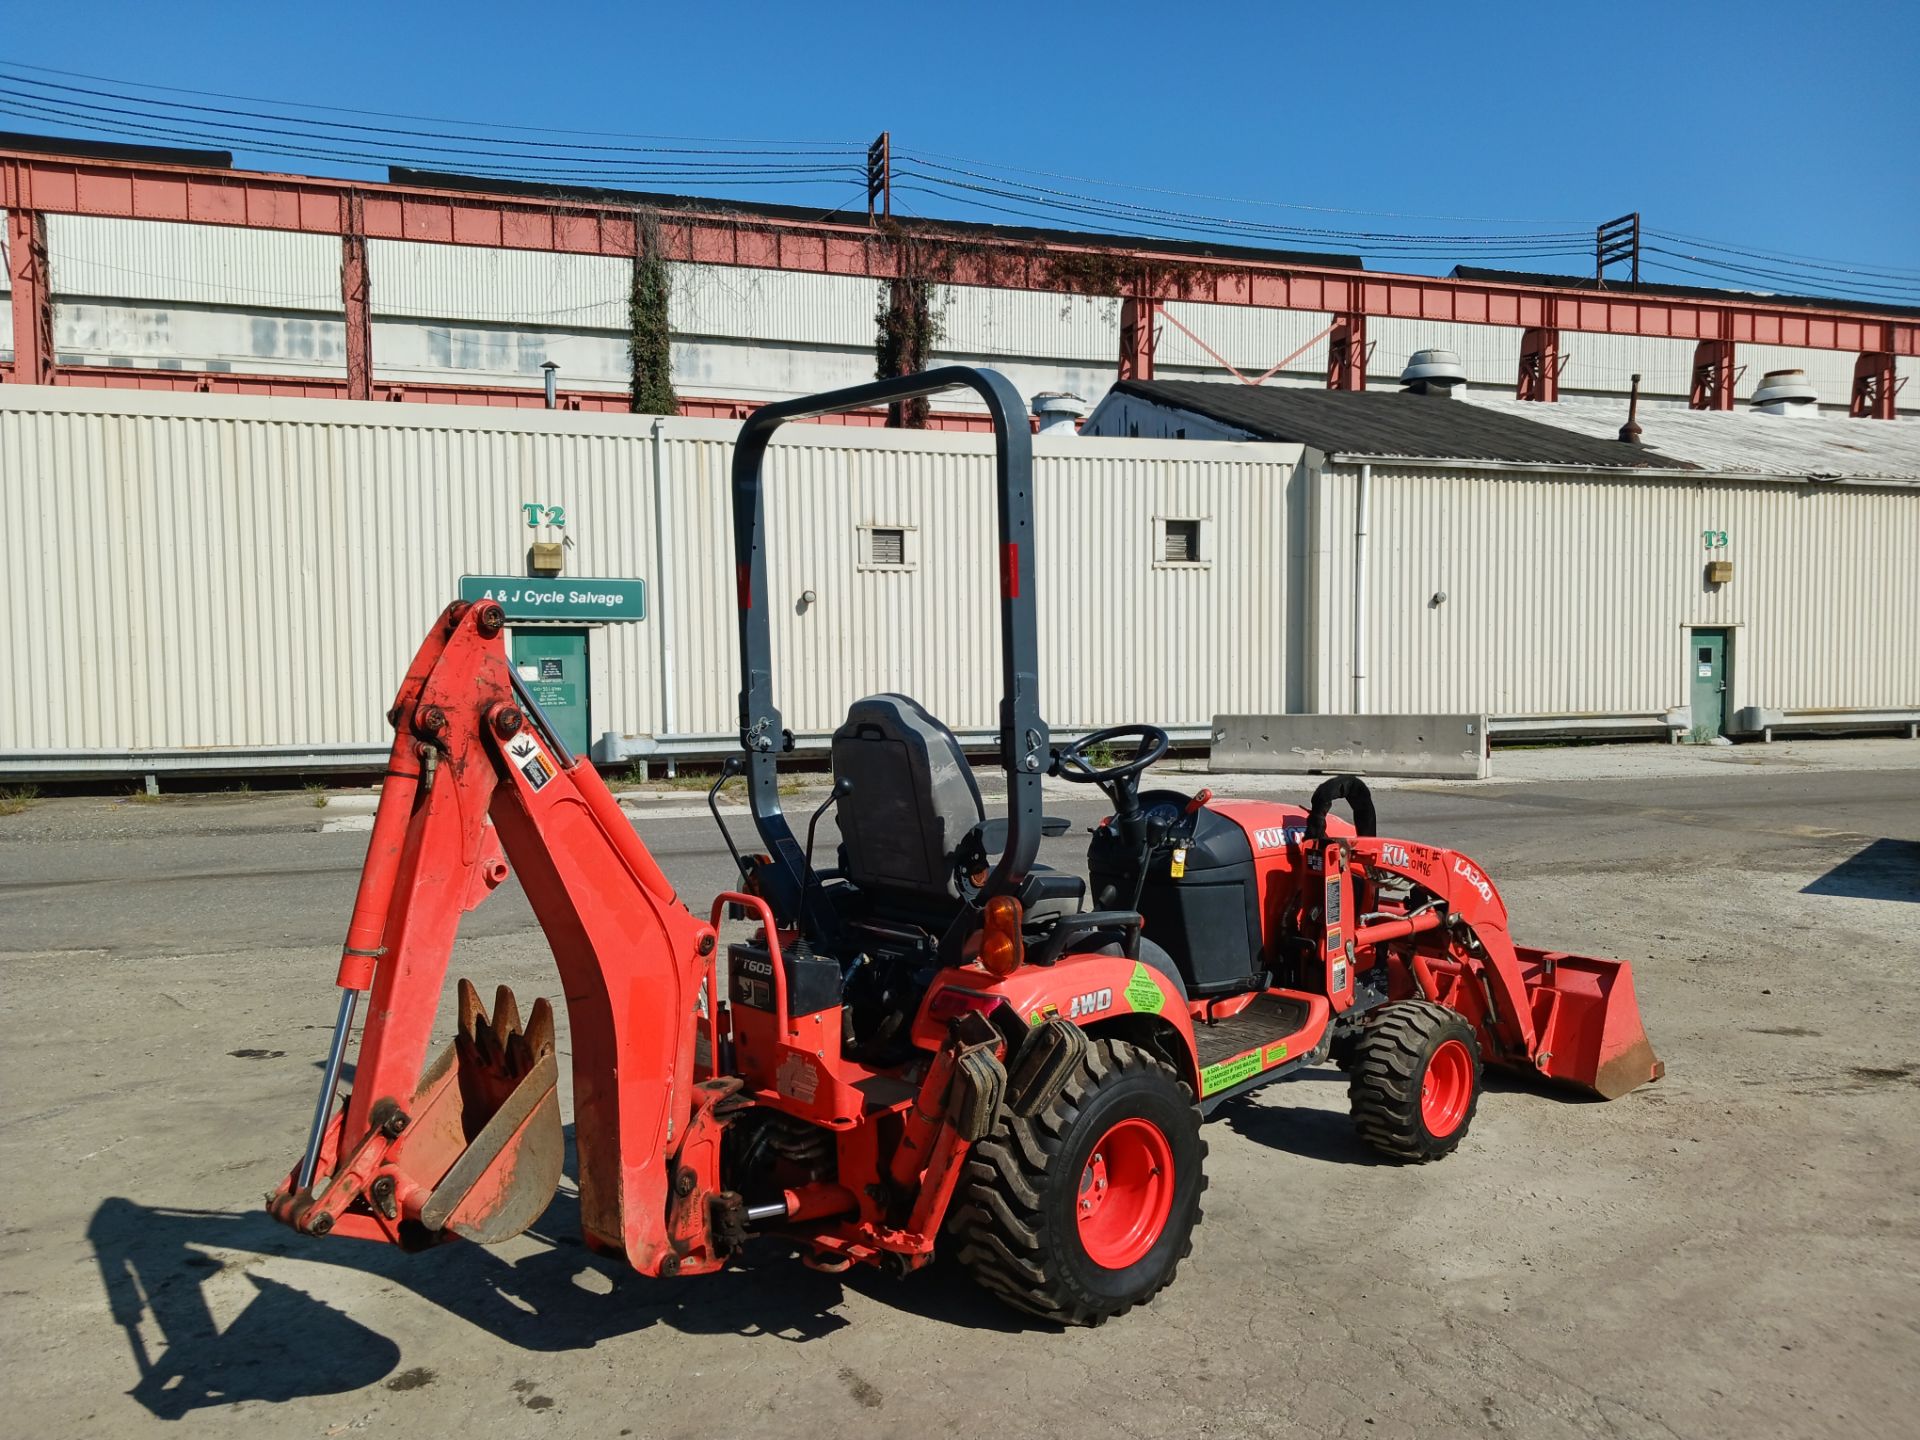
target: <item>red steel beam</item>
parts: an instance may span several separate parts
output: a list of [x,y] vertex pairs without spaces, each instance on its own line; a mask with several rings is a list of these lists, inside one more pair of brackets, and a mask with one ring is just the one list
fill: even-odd
[[7,251],[10,276],[14,360],[7,378],[14,383],[51,384],[55,368],[51,294],[44,216],[35,212],[7,209]]
[[1731,411],[1735,406],[1735,389],[1739,376],[1734,345],[1731,341],[1709,339],[1700,341],[1695,350],[1693,377],[1690,388],[1689,407],[1696,410]]
[[342,235],[341,289],[343,306],[348,398],[364,400],[373,398],[372,327],[369,272],[361,197],[356,194],[348,197],[346,205],[347,226]]
[[1366,312],[1355,311],[1337,317],[1330,335],[1326,385],[1329,390],[1362,391],[1366,388],[1366,369],[1370,356],[1370,347],[1367,337]]
[[[94,365],[56,367],[52,381],[63,386],[324,399],[350,399],[349,383],[344,377],[153,370]],[[371,400],[498,408],[539,409],[545,406],[544,387],[534,388],[385,380],[373,382]],[[767,400],[681,396],[678,413],[685,418],[743,419]],[[629,414],[629,399],[623,391],[560,390],[557,396],[560,410]],[[992,433],[992,419],[984,413],[932,411],[928,418],[928,429]],[[874,409],[817,417],[817,422],[863,428],[886,426],[887,411]]]
[[[1473,324],[1789,346],[1797,348],[1920,355],[1920,322],[1849,310],[1843,303],[1815,308],[1757,297],[1751,300],[1610,292],[1573,292],[1533,285],[1353,271],[1288,262],[1199,256],[1138,246],[1126,251],[1139,267],[1141,297]],[[361,194],[367,237],[628,257],[634,246],[634,209],[584,201],[437,190],[420,187],[3,151],[1,205],[43,212],[251,227],[339,235],[348,234],[348,196]],[[659,217],[664,252],[671,260],[888,279],[899,274],[894,243],[864,224],[675,210]],[[1045,291],[1062,290],[1052,262],[1094,255],[1111,259],[1115,247],[969,233],[944,247],[938,234],[916,238],[951,282]]]
[[1117,377],[1122,380],[1150,380],[1154,378],[1154,365],[1161,308],[1157,301],[1129,296],[1122,300],[1120,319],[1120,352]]
[[1516,395],[1521,400],[1551,403],[1558,401],[1561,361],[1558,330],[1546,327],[1533,327],[1525,331],[1522,340]]

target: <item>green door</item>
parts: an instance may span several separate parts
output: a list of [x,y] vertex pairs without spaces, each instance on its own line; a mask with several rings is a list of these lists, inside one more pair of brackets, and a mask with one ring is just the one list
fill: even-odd
[[1728,663],[1728,632],[1721,629],[1694,629],[1691,633],[1689,666],[1692,724],[1691,738],[1696,741],[1706,741],[1727,733]]
[[587,631],[541,627],[515,628],[512,633],[512,659],[521,680],[544,712],[562,742],[578,757],[588,754],[590,738],[588,698]]

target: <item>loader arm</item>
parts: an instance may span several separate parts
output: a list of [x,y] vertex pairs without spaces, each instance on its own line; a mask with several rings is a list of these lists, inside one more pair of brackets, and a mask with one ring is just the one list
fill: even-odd
[[[459,920],[516,869],[562,977],[570,1033],[582,1228],[589,1245],[625,1255],[645,1274],[671,1270],[688,1247],[669,1240],[669,1158],[713,1097],[694,1081],[695,1006],[714,943],[714,929],[687,911],[592,767],[568,755],[510,669],[498,604],[452,604],[419,650],[389,717],[397,731],[341,964],[342,1015],[309,1154],[271,1200],[274,1214],[310,1234],[335,1230],[417,1246],[458,1234],[492,1242],[525,1227],[543,1211],[559,1178],[561,1148],[551,1023],[542,1000],[524,1029],[509,990],[489,1016],[463,981],[459,1041],[430,1067],[425,1064]],[[365,991],[368,1007],[349,1099],[335,1112],[333,1088],[354,999]]]

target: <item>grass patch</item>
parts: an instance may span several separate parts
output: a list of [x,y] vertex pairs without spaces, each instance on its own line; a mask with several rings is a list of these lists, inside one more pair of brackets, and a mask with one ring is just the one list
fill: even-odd
[[303,787],[310,803],[314,808],[326,808],[329,802],[328,789],[324,784],[317,782],[310,782]]
[[161,793],[149,793],[143,788],[136,788],[128,793],[125,799],[125,803],[140,805],[156,805],[164,803],[175,797]]
[[30,784],[25,784],[20,786],[0,788],[0,817],[22,813],[32,807],[41,796],[37,786]]

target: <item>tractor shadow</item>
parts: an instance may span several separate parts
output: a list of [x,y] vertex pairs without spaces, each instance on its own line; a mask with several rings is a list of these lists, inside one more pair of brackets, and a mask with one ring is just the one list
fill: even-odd
[[[669,1281],[642,1278],[621,1261],[589,1252],[579,1238],[577,1196],[564,1184],[553,1204],[510,1254],[458,1241],[414,1256],[374,1242],[298,1236],[259,1211],[234,1213],[157,1207],[118,1197],[103,1200],[87,1226],[112,1317],[125,1333],[138,1377],[128,1395],[160,1419],[179,1420],[200,1410],[251,1400],[276,1402],[359,1390],[385,1381],[393,1389],[412,1388],[400,1345],[372,1324],[403,1290],[525,1352],[570,1352],[659,1326],[682,1333],[806,1343],[843,1328],[848,1291],[937,1324],[1012,1332],[1031,1328],[946,1263],[900,1280],[868,1269],[833,1276],[810,1270],[779,1241],[759,1241],[734,1268],[716,1275]],[[281,1258],[327,1265],[360,1277],[352,1314],[294,1283],[259,1272]]]
[[[1235,1134],[1263,1147],[1309,1160],[1362,1167],[1397,1166],[1402,1163],[1380,1155],[1359,1138],[1348,1111],[1275,1103],[1297,1081],[1335,1082],[1344,1089],[1348,1077],[1334,1068],[1309,1070],[1224,1104],[1214,1118]],[[1533,1082],[1489,1069],[1482,1076],[1481,1098],[1515,1096],[1579,1106],[1606,1104],[1598,1097],[1583,1090]]]
[[1875,840],[1804,887],[1801,893],[1806,894],[1920,903],[1920,842],[1887,838]]
[[1359,1140],[1347,1111],[1278,1103],[1281,1095],[1298,1092],[1292,1088],[1303,1082],[1334,1082],[1344,1087],[1347,1077],[1335,1068],[1310,1069],[1224,1104],[1215,1117],[1216,1123],[1223,1123],[1232,1133],[1268,1149],[1315,1161],[1364,1167],[1390,1164]]

